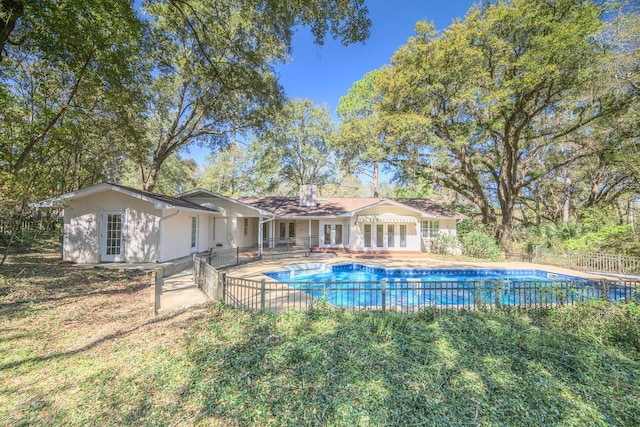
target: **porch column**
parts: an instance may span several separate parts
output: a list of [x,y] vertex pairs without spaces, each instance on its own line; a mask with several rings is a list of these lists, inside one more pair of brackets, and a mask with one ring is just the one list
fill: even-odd
[[258,256],[262,255],[263,251],[263,220],[261,216],[259,216],[258,219]]
[[269,222],[270,226],[268,227],[269,231],[269,240],[268,247],[272,249],[273,248],[275,247],[275,241],[274,237],[275,233],[275,219]]
[[308,223],[308,234],[309,244],[309,248],[311,248],[312,238],[312,232],[311,221],[309,218]]

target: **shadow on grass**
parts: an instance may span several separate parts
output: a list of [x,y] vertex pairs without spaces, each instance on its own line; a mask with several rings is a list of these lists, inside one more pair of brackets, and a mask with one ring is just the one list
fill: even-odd
[[37,310],[37,304],[54,302],[59,306],[67,300],[69,304],[74,299],[80,297],[134,293],[150,286],[149,276],[146,272],[135,270],[124,271],[83,268],[75,265],[62,262],[49,255],[30,254],[27,256],[15,257],[10,264],[3,266],[0,276],[0,316],[20,316],[29,314],[25,307],[30,307],[30,310]]
[[9,370],[27,364],[45,362],[50,360],[72,356],[85,352],[101,345],[107,342],[123,338],[143,328],[168,321],[182,315],[190,309],[182,309],[166,315],[157,317],[127,329],[122,330],[118,330],[112,333],[107,334],[81,347],[73,349],[68,351],[52,353],[45,356],[37,356],[25,358],[17,361],[6,363],[0,366],[0,371],[5,370]]
[[199,420],[205,422],[209,417],[243,425],[287,424],[320,425],[470,425],[500,424],[515,425],[580,424],[585,425],[634,425],[640,423],[640,409],[637,404],[640,387],[640,365],[617,347],[607,346],[594,339],[560,331],[524,316],[500,313],[453,313],[437,317],[371,313],[351,314],[339,311],[320,310],[280,314],[250,313],[217,306],[212,321],[200,324],[189,337],[187,351],[194,368],[187,398],[200,404]]

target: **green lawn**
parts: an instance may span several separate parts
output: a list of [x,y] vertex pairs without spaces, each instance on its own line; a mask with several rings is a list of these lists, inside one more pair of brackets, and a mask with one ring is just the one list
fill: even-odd
[[18,257],[0,271],[0,421],[10,425],[86,425],[90,424],[171,425],[532,425],[640,425],[640,305],[596,303],[535,315],[504,313],[452,313],[433,318],[428,313],[413,317],[375,313],[352,314],[318,307],[315,311],[278,314],[253,313],[212,305],[154,319],[150,314],[150,282],[146,275],[79,269],[43,256]]

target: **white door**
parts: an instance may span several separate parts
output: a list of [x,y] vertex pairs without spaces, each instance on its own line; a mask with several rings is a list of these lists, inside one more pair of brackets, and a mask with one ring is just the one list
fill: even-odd
[[104,211],[102,221],[102,248],[101,261],[114,262],[124,261],[124,211]]
[[343,245],[343,230],[342,232],[343,224],[324,224],[323,235],[323,246],[329,246],[338,247]]

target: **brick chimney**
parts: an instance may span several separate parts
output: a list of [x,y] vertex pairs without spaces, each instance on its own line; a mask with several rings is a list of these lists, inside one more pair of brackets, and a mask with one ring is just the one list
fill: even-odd
[[300,207],[317,207],[317,187],[314,185],[300,185]]

